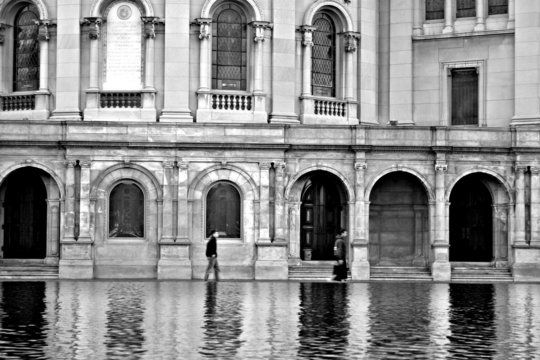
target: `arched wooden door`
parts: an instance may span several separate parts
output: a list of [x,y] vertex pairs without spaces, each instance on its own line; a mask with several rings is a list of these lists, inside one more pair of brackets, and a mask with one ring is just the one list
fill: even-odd
[[[334,179],[332,177],[323,175],[315,175],[307,181],[302,193],[301,216],[301,258],[304,260],[334,260],[333,247],[335,238],[341,227],[341,214],[342,210],[341,197]],[[311,259],[308,258],[311,253]]]
[[4,233],[3,258],[22,259],[42,259],[46,257],[46,248],[47,244],[46,233],[47,205],[46,201],[47,196],[45,187],[37,171],[29,169],[23,169],[15,172],[9,176],[6,181],[6,189],[4,203]]
[[490,193],[484,184],[477,179],[471,178],[465,178],[458,182],[452,192],[450,199],[450,261],[473,262],[490,262],[493,258],[492,198]]

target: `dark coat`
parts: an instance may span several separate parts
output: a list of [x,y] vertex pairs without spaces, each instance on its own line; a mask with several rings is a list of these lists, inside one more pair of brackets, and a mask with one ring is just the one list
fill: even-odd
[[335,257],[339,260],[345,260],[346,258],[346,246],[345,242],[341,236],[337,234],[336,239],[334,246],[335,250]]
[[207,243],[206,248],[206,257],[211,257],[215,255],[217,258],[217,242],[215,237],[211,236]]

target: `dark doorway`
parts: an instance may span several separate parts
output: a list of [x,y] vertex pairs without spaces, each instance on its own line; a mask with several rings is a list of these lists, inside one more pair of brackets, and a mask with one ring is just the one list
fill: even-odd
[[429,250],[429,228],[428,201],[425,189],[419,180],[414,176],[405,172],[393,172],[380,179],[374,187],[370,195],[369,230],[369,254],[370,264],[376,266],[417,266],[421,267],[427,265]]
[[46,239],[47,197],[45,185],[41,179],[39,170],[31,169],[19,169],[8,176],[6,180],[6,187],[4,203],[4,233],[3,258],[28,259],[42,259],[46,257]]
[[493,235],[492,220],[492,198],[490,192],[481,181],[473,176],[468,176],[458,182],[452,191],[450,199],[450,261],[473,262],[488,262],[492,260],[493,256],[493,243],[492,239]]
[[336,184],[337,180],[335,176],[321,172],[310,177],[307,181],[302,192],[301,217],[301,258],[304,260],[334,260],[333,249],[335,238],[342,226],[341,222],[342,202],[339,190]]

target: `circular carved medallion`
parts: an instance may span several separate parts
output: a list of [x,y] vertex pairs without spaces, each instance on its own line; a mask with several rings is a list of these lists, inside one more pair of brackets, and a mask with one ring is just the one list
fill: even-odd
[[131,8],[127,5],[123,5],[118,8],[117,13],[118,17],[122,20],[126,20],[130,18],[132,14],[132,12]]

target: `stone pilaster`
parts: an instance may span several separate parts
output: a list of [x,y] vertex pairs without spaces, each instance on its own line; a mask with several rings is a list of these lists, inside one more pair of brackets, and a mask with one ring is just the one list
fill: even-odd
[[81,169],[80,184],[80,193],[79,230],[79,234],[78,241],[91,241],[90,228],[90,203],[91,161],[80,161],[79,165]]
[[368,165],[363,161],[359,161],[354,164],[355,174],[355,200],[353,205],[354,207],[354,222],[351,231],[350,237],[352,238],[351,245],[352,254],[351,275],[354,280],[369,280],[370,274],[370,268],[368,258],[368,247],[365,224],[365,200],[364,196],[365,182],[365,173]]
[[277,162],[274,164],[275,170],[275,195],[274,218],[274,226],[275,242],[285,242],[285,228],[284,224],[286,220],[285,217],[285,204],[284,200],[285,180],[285,171],[286,165],[282,162]]
[[360,37],[358,33],[350,31],[343,34],[344,40],[345,64],[345,100],[350,101],[354,101],[356,97],[354,92],[355,80],[355,65],[357,45],[358,41]]
[[269,242],[270,240],[269,225],[270,227],[270,196],[269,192],[270,170],[271,164],[268,162],[259,163],[259,173],[260,177],[259,190],[260,195],[259,230],[259,242]]
[[444,27],[442,31],[443,34],[450,34],[454,32],[454,17],[453,4],[453,0],[445,0],[444,9],[444,23],[445,23]]
[[97,17],[88,17],[83,19],[82,25],[88,28],[88,35],[90,44],[89,65],[89,86],[86,92],[86,105],[84,111],[86,116],[90,112],[97,113],[99,106],[99,40],[101,36],[101,31],[102,19]]
[[75,172],[75,162],[69,160],[65,162],[66,169],[65,176],[65,184],[66,188],[65,195],[65,200],[64,223],[65,224],[64,231],[64,237],[61,241],[74,241],[75,239]]
[[175,170],[174,162],[167,161],[163,163],[163,211],[162,232],[162,236],[161,241],[165,242],[169,242],[173,240],[173,225],[174,223],[173,219],[174,213],[173,209],[174,193],[174,188],[177,184],[174,184],[174,175],[173,173]]
[[449,240],[447,234],[447,226],[448,220],[446,216],[446,209],[445,190],[446,186],[445,175],[448,169],[447,164],[438,161],[435,166],[435,238],[432,244],[433,257],[434,261],[431,266],[433,279],[436,281],[449,281],[451,277],[451,268],[449,260]]
[[59,256],[59,250],[58,245],[60,242],[60,237],[59,228],[58,224],[60,223],[60,206],[61,202],[60,199],[47,199],[47,242],[45,263],[57,265]]
[[358,3],[359,19],[359,29],[361,36],[359,55],[358,58],[360,63],[357,75],[357,85],[359,93],[359,119],[360,123],[367,123],[378,124],[379,116],[379,101],[378,97],[379,71],[379,33],[380,29],[379,24],[379,0],[364,0]]
[[530,170],[531,174],[530,191],[530,245],[540,246],[540,167],[531,167]]
[[487,4],[486,4],[488,0],[476,0],[476,23],[474,29],[474,31],[483,31],[486,29],[485,22],[485,17],[487,13],[486,8]]
[[528,168],[524,166],[516,166],[514,170],[515,170],[515,224],[514,245],[526,245],[526,236],[525,232],[526,226],[525,195],[525,174]]
[[302,75],[302,96],[312,96],[311,83],[312,52],[313,42],[313,33],[316,27],[310,26],[305,25],[300,27],[300,31],[302,34],[303,58]]

